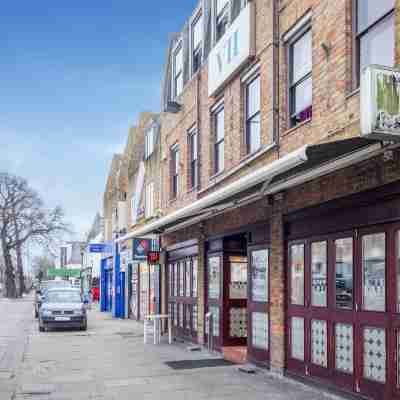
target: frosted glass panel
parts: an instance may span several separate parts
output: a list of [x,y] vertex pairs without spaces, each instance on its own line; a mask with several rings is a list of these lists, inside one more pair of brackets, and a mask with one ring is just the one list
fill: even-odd
[[252,301],[259,302],[268,302],[268,289],[269,261],[269,254],[268,250],[259,250],[257,251],[253,251],[251,257],[251,274],[252,278],[251,287],[251,293]]
[[327,307],[327,242],[316,242],[311,245],[312,279],[311,285],[312,289],[312,305],[320,307]]
[[364,339],[363,366],[363,374],[365,378],[383,383],[386,381],[386,340],[385,331],[386,330],[372,327],[364,328],[363,341]]
[[339,323],[335,325],[335,366],[337,370],[347,373],[352,374],[353,372],[353,329],[352,325],[346,324],[341,324]]
[[264,350],[268,349],[269,326],[268,325],[268,314],[264,313],[256,312],[252,312],[252,347]]
[[327,367],[327,325],[326,321],[318,320],[312,320],[311,345],[311,353],[312,363],[323,367]]
[[384,233],[381,233],[364,236],[362,240],[363,260],[363,309],[369,311],[385,311],[386,306],[385,301],[385,289],[386,285],[385,281],[386,259],[386,239]]
[[304,305],[304,244],[290,246],[292,247],[290,248],[291,268],[291,303],[297,305]]
[[292,317],[291,322],[291,354],[292,358],[297,359],[304,362],[304,319],[299,317]]

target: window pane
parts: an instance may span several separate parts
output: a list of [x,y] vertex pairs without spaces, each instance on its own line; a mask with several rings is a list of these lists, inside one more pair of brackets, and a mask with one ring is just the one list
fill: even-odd
[[190,273],[191,268],[191,264],[190,260],[187,260],[185,264],[186,264],[185,270],[186,274],[185,278],[186,288],[186,297],[190,297],[191,295],[191,271]]
[[181,73],[176,77],[175,84],[175,95],[178,96],[179,96],[183,89],[183,74]]
[[251,297],[252,301],[259,302],[268,302],[268,286],[269,264],[269,253],[267,249],[263,250],[253,251],[251,254],[251,275],[252,279],[251,286]]
[[216,115],[216,140],[217,142],[224,138],[224,109],[221,109]]
[[194,258],[192,262],[193,262],[192,282],[192,295],[193,297],[197,297],[197,258]]
[[291,246],[291,252],[290,256],[291,260],[291,304],[304,305],[304,245],[302,244],[300,245],[295,245]]
[[247,308],[239,308],[233,307],[229,309],[229,336],[232,338],[247,338]]
[[230,264],[230,272],[229,295],[230,299],[247,299],[247,257],[237,257],[233,256],[229,258]]
[[291,320],[291,357],[300,361],[304,361],[304,318],[296,317],[292,317]]
[[184,266],[185,264],[184,262],[180,262],[179,265],[179,296],[183,297],[185,295],[184,278],[185,270]]
[[217,15],[222,11],[227,4],[228,4],[229,0],[217,0],[217,1],[216,7]]
[[252,347],[264,350],[268,350],[269,334],[269,327],[268,314],[264,313],[256,312],[252,312]]
[[312,276],[312,305],[320,307],[327,307],[327,242],[316,242],[312,243],[311,250]]
[[216,172],[220,172],[223,171],[224,167],[224,143],[222,140],[216,147]]
[[198,320],[197,322],[198,315],[197,308],[197,304],[194,304],[192,307],[192,330],[195,332],[197,332],[197,326]]
[[373,0],[358,0],[358,32],[360,32],[367,28],[394,8],[395,4],[395,0],[379,0],[381,1]]
[[318,365],[322,367],[327,367],[327,322],[322,320],[312,320],[311,327],[311,360],[313,364]]
[[211,299],[219,299],[220,295],[220,257],[211,257],[210,259],[209,257],[208,267],[209,271],[208,276],[208,297]]
[[386,337],[385,330],[383,329],[372,327],[364,328],[363,335],[364,346],[363,353],[363,374],[364,378],[378,382],[385,383],[386,379]]
[[335,368],[340,371],[351,374],[353,373],[353,342],[353,329],[352,325],[338,323],[335,326]]
[[336,288],[336,308],[352,309],[353,305],[353,238],[346,238],[344,239],[335,240],[335,266]]
[[371,311],[385,311],[385,286],[386,252],[386,239],[384,233],[379,233],[366,236],[363,237],[362,241],[363,263],[363,309]]
[[175,70],[175,76],[177,76],[182,69],[183,67],[183,52],[181,47],[175,54],[175,60],[174,64]]
[[261,145],[261,131],[260,118],[260,114],[258,114],[254,116],[254,117],[247,121],[248,136],[248,149],[249,153],[252,153],[260,149]]
[[312,77],[310,77],[295,87],[292,94],[294,97],[294,108],[293,113],[297,115],[308,108],[312,105]]
[[[219,307],[214,306],[210,306],[209,308],[209,312],[211,312],[212,316],[212,324],[211,326],[212,330],[212,334],[214,337],[218,337],[219,335]],[[210,327],[206,327],[206,332],[208,332],[208,328]]]
[[193,45],[192,49],[194,50],[200,45],[202,41],[203,29],[202,17],[200,16],[197,20],[193,25],[192,30],[193,28],[192,35],[193,41]]
[[306,33],[298,40],[292,45],[293,56],[292,63],[292,83],[296,83],[312,71],[312,31],[310,30]]
[[360,38],[360,63],[361,69],[371,64],[377,64],[392,67],[394,66],[394,61],[395,57],[394,53],[395,45],[394,20],[394,16],[392,16],[381,22],[367,33]]
[[176,264],[174,264],[174,297],[177,297],[178,295],[178,265]]
[[252,81],[247,87],[247,119],[260,111],[260,78],[258,77]]

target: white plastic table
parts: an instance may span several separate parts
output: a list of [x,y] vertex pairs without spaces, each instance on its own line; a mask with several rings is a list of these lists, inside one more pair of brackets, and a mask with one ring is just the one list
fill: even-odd
[[153,321],[154,344],[159,344],[161,341],[161,320],[168,320],[168,340],[169,344],[172,344],[172,331],[171,320],[170,315],[166,314],[151,314],[145,316],[144,321],[144,344],[147,344],[147,323]]

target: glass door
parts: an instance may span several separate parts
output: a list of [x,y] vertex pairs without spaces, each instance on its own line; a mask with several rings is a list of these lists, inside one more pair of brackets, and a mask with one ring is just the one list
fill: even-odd
[[248,289],[248,317],[248,358],[253,361],[264,364],[269,364],[269,276],[269,249],[262,247],[256,247],[249,249],[249,259],[250,265],[248,273],[249,288]]

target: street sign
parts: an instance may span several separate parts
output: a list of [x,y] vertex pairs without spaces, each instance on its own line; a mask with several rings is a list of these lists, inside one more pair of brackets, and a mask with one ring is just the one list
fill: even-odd
[[89,244],[89,252],[92,253],[106,253],[107,247],[107,245],[103,243],[100,243],[96,244]]
[[136,238],[138,239],[133,239],[133,253],[132,251],[133,260],[141,261],[145,261],[147,258],[147,254],[150,248],[150,240],[146,239],[142,239]]

